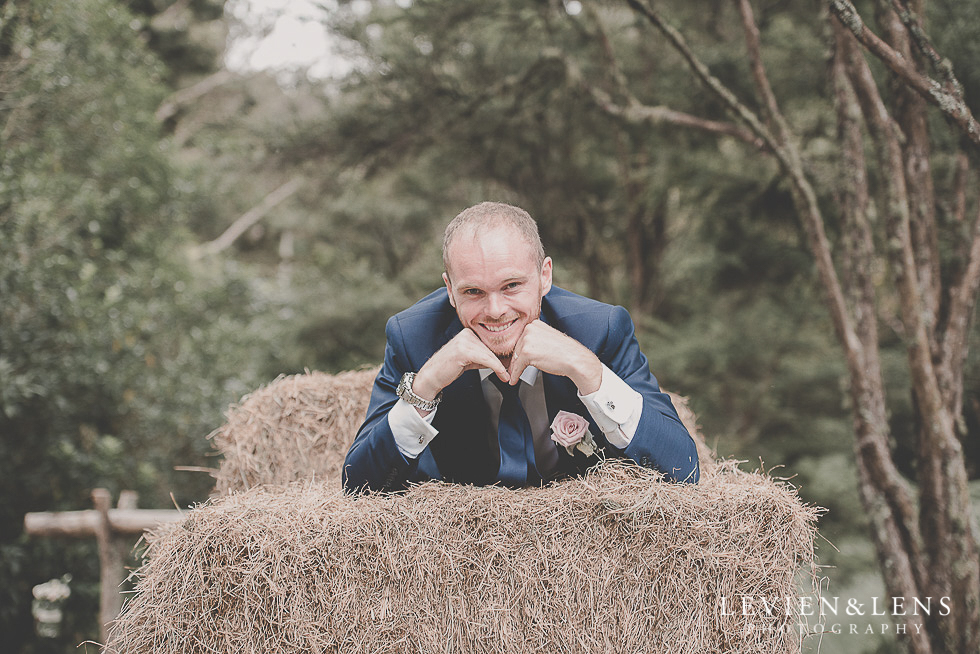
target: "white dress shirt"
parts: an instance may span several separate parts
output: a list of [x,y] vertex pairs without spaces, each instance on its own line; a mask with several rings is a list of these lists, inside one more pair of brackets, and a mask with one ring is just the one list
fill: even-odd
[[[640,420],[643,404],[643,397],[603,363],[600,388],[592,394],[578,396],[611,445],[624,449],[630,444]],[[519,397],[527,415],[533,434],[536,464],[541,475],[546,478],[554,469],[558,462],[557,445],[552,439],[542,376],[534,366],[528,366],[520,377]],[[417,458],[439,432],[431,424],[438,409],[423,417],[409,402],[399,399],[388,414],[389,426],[399,450],[406,458]],[[488,378],[493,372],[489,369],[480,369],[480,373],[484,397],[490,409],[491,423],[488,427],[495,443],[502,397],[500,392]]]

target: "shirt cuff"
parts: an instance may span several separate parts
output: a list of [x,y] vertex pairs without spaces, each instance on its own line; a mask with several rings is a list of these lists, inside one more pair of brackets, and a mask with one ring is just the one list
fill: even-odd
[[624,449],[630,444],[638,426],[643,407],[643,397],[604,364],[602,364],[602,375],[599,389],[588,395],[577,394],[610,444],[620,449]]
[[415,407],[400,398],[389,412],[388,417],[389,426],[399,451],[406,457],[416,459],[439,432],[431,424],[437,410],[434,410],[424,417],[419,414]]

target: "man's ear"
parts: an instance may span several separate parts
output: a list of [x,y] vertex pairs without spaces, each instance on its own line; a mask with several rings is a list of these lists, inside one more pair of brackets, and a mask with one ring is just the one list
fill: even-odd
[[552,286],[553,270],[553,265],[551,257],[546,257],[542,263],[541,272],[541,293],[542,297],[549,292]]
[[448,292],[448,295],[451,306],[455,309],[456,305],[452,289],[452,285],[447,273],[444,272],[442,276]]

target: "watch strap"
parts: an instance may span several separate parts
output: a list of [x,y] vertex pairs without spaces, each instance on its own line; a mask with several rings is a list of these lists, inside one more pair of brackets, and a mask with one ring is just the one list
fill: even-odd
[[396,390],[398,397],[410,404],[425,411],[433,411],[441,401],[442,397],[441,391],[434,400],[427,400],[417,395],[413,392],[412,387],[416,373],[414,372],[406,372],[402,377]]

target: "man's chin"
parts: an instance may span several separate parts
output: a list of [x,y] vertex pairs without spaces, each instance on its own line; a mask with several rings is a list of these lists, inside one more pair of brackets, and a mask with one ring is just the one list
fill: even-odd
[[514,352],[515,344],[507,343],[489,343],[483,340],[483,342],[492,353],[500,359],[509,361]]
[[494,346],[487,344],[492,353],[501,359],[509,359],[513,356],[514,350],[513,346],[508,347],[504,347]]

